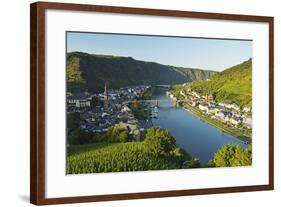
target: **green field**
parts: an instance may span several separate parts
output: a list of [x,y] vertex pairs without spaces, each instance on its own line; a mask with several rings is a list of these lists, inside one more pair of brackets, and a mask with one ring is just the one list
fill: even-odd
[[80,145],[72,146],[68,147],[67,152],[68,152],[67,159],[67,174],[95,173],[104,172],[140,171],[153,170],[176,169],[180,169],[184,160],[186,161],[187,155],[184,156],[180,153],[172,155],[174,156],[165,157],[151,151],[147,146],[145,142],[127,142],[125,143],[98,143],[86,145]]

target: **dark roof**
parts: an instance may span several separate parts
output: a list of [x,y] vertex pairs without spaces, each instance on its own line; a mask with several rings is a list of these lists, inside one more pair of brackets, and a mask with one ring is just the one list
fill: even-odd
[[83,92],[78,92],[80,93],[73,93],[68,99],[77,100],[86,99],[90,97]]

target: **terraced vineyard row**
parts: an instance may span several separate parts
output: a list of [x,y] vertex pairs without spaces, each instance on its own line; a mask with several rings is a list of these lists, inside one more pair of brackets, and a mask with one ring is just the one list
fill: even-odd
[[113,143],[115,144],[102,143],[89,145],[75,146],[71,147],[68,151],[67,164],[67,174],[93,173],[104,172],[139,171],[154,170],[173,169],[177,169],[181,168],[181,163],[180,161],[181,157],[171,157],[165,158],[151,152],[147,147],[144,142],[128,142],[126,143]]

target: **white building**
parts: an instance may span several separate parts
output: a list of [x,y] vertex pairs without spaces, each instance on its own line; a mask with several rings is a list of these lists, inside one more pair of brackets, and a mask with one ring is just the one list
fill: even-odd
[[198,93],[194,91],[193,90],[192,95],[195,96],[196,98],[200,98],[202,97],[198,94],[200,93]]
[[121,110],[121,112],[131,112],[131,110],[128,106],[124,105]]
[[243,120],[243,124],[248,128],[252,128],[252,117],[244,117]]
[[71,96],[67,97],[67,102],[68,106],[73,107],[79,108],[90,107],[91,105],[91,97],[89,97],[87,93],[73,93]]
[[243,111],[247,113],[251,111],[251,108],[249,107],[245,107],[244,106]]
[[200,110],[205,111],[209,110],[208,109],[208,106],[206,105],[199,104],[198,106]]
[[180,94],[181,95],[186,98],[186,95],[181,89]]
[[228,109],[235,109],[233,110],[239,111],[240,109],[240,107],[236,104],[230,104],[224,103],[220,103],[217,105],[224,107]]
[[210,107],[208,107],[206,112],[208,113],[206,114],[215,114],[216,112],[216,108]]
[[231,124],[236,125],[237,126],[240,122],[240,120],[235,118],[230,118],[230,120],[229,120]]

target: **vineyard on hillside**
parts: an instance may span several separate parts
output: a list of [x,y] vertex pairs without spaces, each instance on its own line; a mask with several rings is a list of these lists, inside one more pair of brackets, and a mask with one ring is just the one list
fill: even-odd
[[104,172],[138,171],[154,170],[175,169],[180,169],[185,158],[180,152],[174,153],[167,157],[158,154],[150,151],[147,146],[145,142],[128,142],[126,143],[99,143],[88,145],[73,146],[69,149],[67,159],[67,174],[95,173]]

